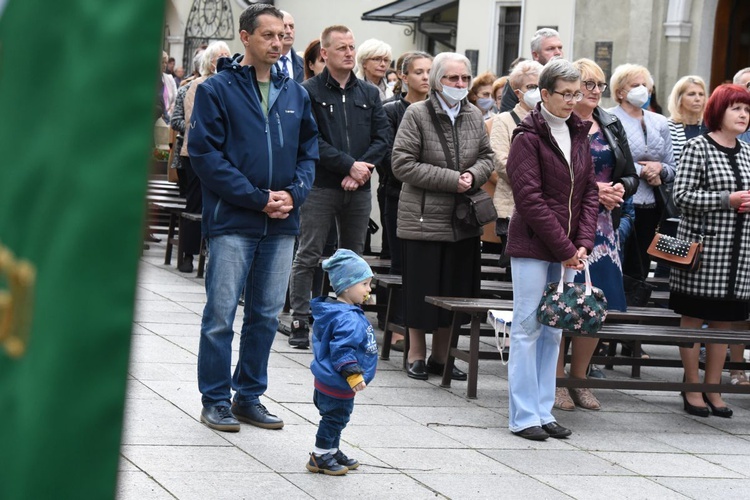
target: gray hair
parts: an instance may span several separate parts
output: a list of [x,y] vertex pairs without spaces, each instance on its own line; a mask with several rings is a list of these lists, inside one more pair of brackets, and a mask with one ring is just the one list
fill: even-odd
[[539,76],[544,66],[537,61],[525,60],[517,64],[509,76],[509,81],[512,89],[514,90],[519,89],[522,84],[522,81],[528,76]]
[[[429,78],[429,82],[430,88],[438,92],[442,92],[443,88],[441,81],[446,72],[446,62],[456,61],[465,64],[466,72],[471,75],[471,64],[468,58],[462,54],[451,52],[444,52],[435,56]],[[471,88],[472,81],[470,80],[467,85],[467,88]]]
[[547,63],[542,70],[539,76],[539,89],[545,89],[550,93],[554,92],[557,80],[562,80],[566,82],[574,82],[580,80],[581,75],[578,69],[569,61],[562,59],[554,59]]
[[360,78],[364,78],[364,62],[369,59],[377,57],[386,57],[392,60],[392,50],[390,45],[380,40],[374,39],[367,39],[357,48],[356,59],[357,64],[356,75]]
[[205,49],[199,49],[196,53],[193,58],[193,72],[199,74],[200,74],[201,63],[203,55],[205,51]]
[[201,56],[200,71],[201,76],[207,76],[212,74],[214,68],[212,68],[213,61],[222,50],[222,49],[231,54],[228,45],[222,41],[211,42]]
[[559,32],[551,28],[540,28],[534,35],[531,40],[530,44],[532,53],[536,53],[540,52],[541,48],[542,41],[545,39],[555,37],[559,38]]
[[740,84],[740,80],[744,74],[750,72],[750,67],[748,67],[738,71],[735,75],[733,79],[733,83],[736,84]]

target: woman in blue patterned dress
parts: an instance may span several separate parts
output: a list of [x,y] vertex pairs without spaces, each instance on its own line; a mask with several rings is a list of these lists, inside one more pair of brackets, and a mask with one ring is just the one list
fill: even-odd
[[[593,285],[603,290],[610,309],[626,310],[626,305],[619,251],[619,226],[621,214],[620,204],[637,190],[638,178],[625,133],[618,119],[599,108],[600,97],[607,87],[603,71],[593,60],[580,59],[572,64],[581,72],[581,90],[585,97],[575,105],[574,113],[584,121],[589,121],[592,125],[589,132],[590,146],[599,192],[599,208],[594,247],[587,260],[589,264]],[[555,407],[564,410],[574,410],[576,405],[591,410],[600,410],[600,403],[590,390],[585,388],[560,388],[556,390]],[[586,378],[586,371],[599,339],[584,337],[573,337],[570,378]],[[564,376],[565,342],[561,342],[557,373],[558,378]],[[583,274],[579,273],[575,281],[583,282]]]

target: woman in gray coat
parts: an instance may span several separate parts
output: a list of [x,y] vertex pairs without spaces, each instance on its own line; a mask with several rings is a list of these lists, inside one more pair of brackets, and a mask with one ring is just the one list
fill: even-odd
[[[471,83],[470,63],[465,56],[454,53],[442,53],[435,57],[429,79],[431,91],[429,100],[412,104],[406,111],[395,139],[392,155],[392,171],[403,184],[399,203],[397,236],[403,241],[403,271],[404,321],[409,333],[408,377],[426,381],[428,373],[441,374],[448,351],[450,316],[449,312],[426,303],[424,297],[428,295],[473,297],[478,295],[480,280],[480,228],[469,230],[453,221],[457,195],[480,187],[488,180],[493,168],[493,154],[485,129],[481,111],[469,103],[466,97]],[[426,351],[425,334],[428,330],[433,332],[431,357],[425,363]],[[454,380],[466,380],[466,373],[454,368],[452,375]],[[450,154],[445,154],[444,143]]]

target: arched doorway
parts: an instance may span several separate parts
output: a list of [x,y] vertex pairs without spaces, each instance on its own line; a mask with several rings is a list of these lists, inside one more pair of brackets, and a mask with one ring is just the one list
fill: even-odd
[[743,0],[719,0],[716,13],[710,85],[712,89],[721,84],[730,81],[736,72],[741,69],[750,66],[750,2]]
[[189,15],[185,31],[185,43],[183,59],[184,68],[192,68],[192,60],[195,50],[214,40],[232,40],[234,36],[232,11],[229,0],[194,0]]

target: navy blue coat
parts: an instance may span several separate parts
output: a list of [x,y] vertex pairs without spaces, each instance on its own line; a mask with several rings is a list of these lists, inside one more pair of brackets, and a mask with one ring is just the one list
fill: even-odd
[[[203,200],[203,234],[208,237],[225,234],[237,233],[259,236],[274,234],[296,235],[299,231],[299,208],[305,200],[314,182],[315,164],[318,159],[317,127],[311,111],[311,102],[306,91],[296,82],[271,68],[271,83],[269,91],[269,110],[267,115],[263,112],[260,93],[253,66],[241,65],[241,55],[233,58],[221,58],[218,64],[219,72],[198,87],[191,119],[188,151],[192,165],[202,184]],[[289,192],[294,200],[294,209],[286,219],[270,219],[262,210],[267,205],[269,190]]]

